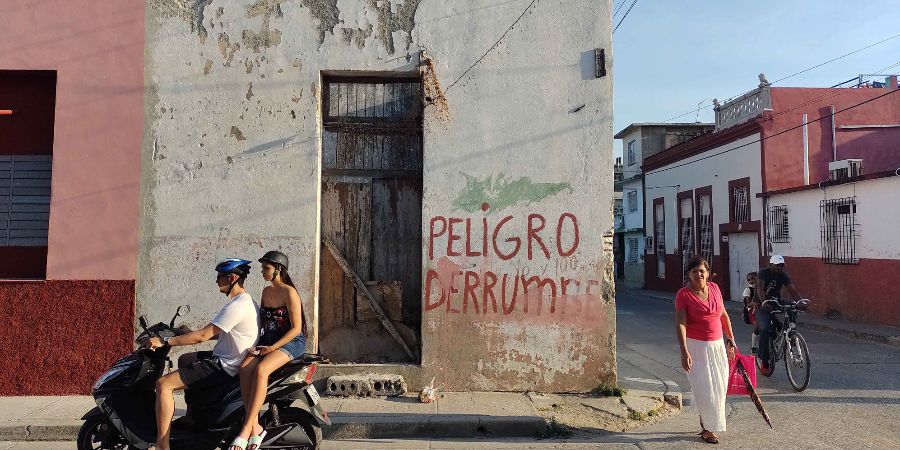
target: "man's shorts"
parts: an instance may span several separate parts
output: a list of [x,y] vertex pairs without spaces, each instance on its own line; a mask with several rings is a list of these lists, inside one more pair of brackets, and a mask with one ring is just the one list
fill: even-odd
[[212,351],[197,352],[198,360],[192,364],[179,368],[178,372],[182,381],[188,389],[201,388],[217,385],[229,382],[233,377],[226,372],[222,367],[218,359],[214,356]]

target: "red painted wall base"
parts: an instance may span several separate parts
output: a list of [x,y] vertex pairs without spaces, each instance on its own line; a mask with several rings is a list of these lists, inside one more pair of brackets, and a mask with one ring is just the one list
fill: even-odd
[[874,324],[900,326],[900,297],[897,290],[897,280],[900,280],[900,260],[872,259],[862,259],[855,265],[824,264],[821,258],[799,257],[788,257],[786,268],[800,294],[811,299],[812,303],[810,312],[819,316],[833,317]]
[[0,281],[0,315],[6,321],[0,332],[0,395],[56,395],[89,394],[92,383],[115,360],[133,349],[135,298],[135,280],[48,280],[44,281]]

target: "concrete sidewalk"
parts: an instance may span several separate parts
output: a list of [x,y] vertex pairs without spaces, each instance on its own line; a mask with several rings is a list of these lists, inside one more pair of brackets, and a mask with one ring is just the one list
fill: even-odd
[[[884,344],[900,347],[900,328],[896,327],[868,324],[837,319],[829,319],[809,314],[802,314],[798,320],[798,326],[802,328],[854,338],[867,340]],[[616,286],[618,290],[631,294],[668,302],[674,302],[674,293]],[[728,301],[725,305],[733,321],[741,321],[741,315],[742,303]]]
[[[441,395],[436,402],[425,405],[412,396],[377,398],[348,398],[322,397],[323,403],[333,423],[323,428],[325,439],[445,438],[508,437],[529,437],[546,436],[548,432],[547,414],[537,410],[546,406],[547,398],[539,394],[494,392],[448,392]],[[80,417],[95,406],[92,396],[32,397],[0,397],[0,441],[61,441],[74,440],[83,422]],[[663,407],[665,395],[672,395],[671,386],[649,383],[640,390],[630,391],[623,400],[602,401],[605,397],[592,397],[597,401],[592,404],[599,409],[608,406],[604,413],[627,418],[631,413],[643,417]],[[176,416],[184,413],[183,396],[176,396]],[[570,402],[582,404],[587,396],[572,396]]]

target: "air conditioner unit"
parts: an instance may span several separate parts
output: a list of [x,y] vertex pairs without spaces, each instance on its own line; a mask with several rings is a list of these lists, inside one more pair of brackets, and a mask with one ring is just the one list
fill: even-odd
[[863,159],[845,159],[838,161],[830,162],[828,168],[832,180],[843,180],[849,178],[857,177],[863,174]]

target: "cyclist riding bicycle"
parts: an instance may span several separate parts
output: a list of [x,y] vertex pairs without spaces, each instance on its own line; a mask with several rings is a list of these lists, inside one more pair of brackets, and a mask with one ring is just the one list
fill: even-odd
[[785,261],[782,255],[773,255],[769,262],[769,267],[760,269],[757,274],[758,280],[756,284],[754,305],[756,310],[755,316],[756,322],[760,329],[760,335],[758,355],[762,363],[761,368],[762,375],[769,376],[773,369],[769,364],[770,341],[772,333],[773,319],[773,308],[771,304],[763,304],[765,300],[774,299],[780,304],[784,304],[781,293],[781,288],[786,287],[788,291],[795,301],[800,300],[801,296],[785,271]]

